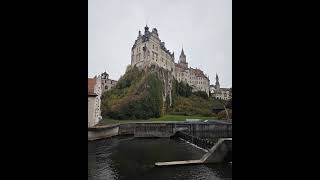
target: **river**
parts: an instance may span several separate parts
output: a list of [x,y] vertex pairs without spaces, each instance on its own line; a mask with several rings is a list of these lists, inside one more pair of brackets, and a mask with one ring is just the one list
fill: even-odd
[[227,180],[232,179],[232,164],[228,163],[220,164],[206,164],[168,167],[155,167],[153,163],[157,162],[170,161],[185,160],[200,159],[205,152],[191,145],[185,141],[178,139],[161,138],[157,139],[139,138],[135,138],[131,136],[124,136],[126,137],[117,136],[117,137],[95,141],[88,142],[88,179],[93,180],[136,180],[193,180]]

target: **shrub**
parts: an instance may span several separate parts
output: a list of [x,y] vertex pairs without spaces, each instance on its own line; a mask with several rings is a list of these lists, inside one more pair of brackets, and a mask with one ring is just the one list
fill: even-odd
[[205,99],[208,99],[209,98],[207,93],[203,91],[198,91],[191,93],[196,96],[201,97]]
[[162,112],[163,102],[162,95],[163,91],[163,87],[162,83],[156,73],[140,71],[135,67],[128,69],[124,76],[122,76],[115,87],[103,95],[101,106],[102,116],[104,117],[108,116],[112,118],[121,120],[126,119],[148,119],[154,117],[160,117]]
[[[226,111],[222,111],[217,114],[217,118],[221,120],[227,120],[227,118]],[[232,111],[233,110],[229,109],[228,108],[229,118],[232,119]]]

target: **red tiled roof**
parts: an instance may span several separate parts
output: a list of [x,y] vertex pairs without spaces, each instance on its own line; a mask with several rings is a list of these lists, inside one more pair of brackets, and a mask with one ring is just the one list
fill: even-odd
[[175,66],[180,68],[183,69],[185,68],[179,64],[175,63]]
[[96,84],[96,79],[92,78],[88,78],[88,95],[95,95],[94,90],[94,88]]
[[195,75],[195,76],[200,77],[207,78],[204,74],[202,70],[198,69],[193,69],[192,67],[192,70]]

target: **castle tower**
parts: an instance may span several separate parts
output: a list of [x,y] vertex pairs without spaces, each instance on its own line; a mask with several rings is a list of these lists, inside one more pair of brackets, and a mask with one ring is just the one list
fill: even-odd
[[149,32],[149,27],[146,25],[144,29],[145,29],[144,35],[147,35]]
[[188,68],[188,63],[186,61],[186,55],[184,53],[183,47],[181,53],[179,57],[179,62],[178,62],[182,67],[187,68]]
[[104,71],[101,75],[101,79],[104,80],[110,79],[109,78],[109,74],[108,74],[105,72]]
[[217,92],[221,91],[220,90],[219,78],[217,74],[216,75],[216,82],[215,87]]
[[110,74],[106,73],[106,71],[102,73],[100,77],[101,79],[101,84],[102,92],[104,92],[106,88],[105,87],[107,84],[107,80],[109,79],[109,75]]

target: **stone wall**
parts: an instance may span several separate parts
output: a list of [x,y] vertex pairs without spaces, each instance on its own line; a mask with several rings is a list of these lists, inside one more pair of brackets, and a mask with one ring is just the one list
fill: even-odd
[[95,97],[89,96],[88,99],[88,127],[94,126],[96,124],[95,117]]
[[117,125],[113,126],[100,127],[94,128],[88,128],[88,140],[94,140],[106,138],[118,135],[119,133],[119,126]]
[[144,123],[141,123],[137,124],[134,130],[134,136],[137,137],[170,137],[174,135],[174,124],[162,123],[148,123],[142,124]]
[[134,135],[134,130],[136,126],[136,123],[128,123],[124,124],[120,124],[119,127],[119,135]]
[[[106,138],[118,135],[133,135],[136,137],[170,137],[174,135],[178,131],[184,130],[193,136],[197,136],[193,133],[200,132],[204,133],[207,132],[219,132],[228,131],[230,134],[232,130],[232,124],[225,124],[193,123],[155,123],[149,122],[151,123],[126,123],[122,124],[105,126],[95,127],[88,128],[88,140],[92,140]],[[222,134],[221,137],[225,137]]]

